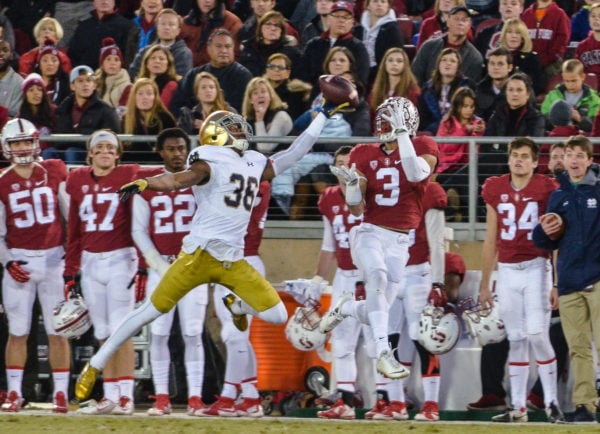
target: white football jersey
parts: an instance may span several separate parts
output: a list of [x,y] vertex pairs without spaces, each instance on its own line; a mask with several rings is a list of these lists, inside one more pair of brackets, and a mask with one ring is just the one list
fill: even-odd
[[235,261],[243,258],[244,240],[255,199],[258,193],[260,181],[267,163],[266,157],[255,151],[246,151],[241,155],[229,148],[205,145],[193,149],[188,159],[190,165],[199,160],[207,162],[211,169],[210,179],[206,184],[194,186],[192,190],[198,206],[192,222],[192,229],[183,241],[183,250],[190,255],[199,248],[206,250],[219,261]]

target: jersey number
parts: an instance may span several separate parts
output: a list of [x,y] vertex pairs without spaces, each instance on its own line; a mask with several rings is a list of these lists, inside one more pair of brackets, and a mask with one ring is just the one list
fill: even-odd
[[380,168],[376,173],[376,178],[379,180],[384,180],[383,187],[384,192],[375,195],[375,202],[381,206],[393,206],[397,204],[399,200],[400,190],[400,174],[397,168],[393,167]]
[[193,195],[184,195],[180,194],[172,198],[167,195],[156,196],[152,197],[150,204],[154,210],[153,214],[154,220],[154,230],[155,234],[175,233],[188,233],[191,229],[191,223],[196,207]]
[[[79,209],[79,216],[82,222],[85,222],[85,232],[106,231],[112,231],[114,227],[113,221],[119,205],[119,197],[117,193],[99,193],[97,194],[88,194],[84,195]],[[99,224],[97,222],[98,214],[95,210],[94,205],[98,205],[108,203],[108,207],[105,216]]]
[[517,214],[515,205],[511,203],[500,203],[497,207],[498,215],[501,219],[502,227],[500,235],[502,240],[513,240],[516,236],[517,230],[527,231],[527,239],[532,240],[532,232],[538,221],[538,202],[528,202],[525,207],[518,220],[516,220]]
[[255,177],[250,177],[246,180],[241,174],[233,173],[230,177],[230,183],[235,185],[235,189],[231,194],[224,196],[224,202],[228,207],[237,208],[241,205],[248,211],[252,211],[253,202],[258,190],[259,182]]
[[53,222],[55,218],[54,214],[55,206],[54,197],[50,187],[45,186],[36,188],[33,190],[24,190],[12,193],[9,196],[10,208],[13,214],[22,213],[22,217],[14,217],[14,225],[19,228],[26,228],[31,227],[35,224],[48,224]]

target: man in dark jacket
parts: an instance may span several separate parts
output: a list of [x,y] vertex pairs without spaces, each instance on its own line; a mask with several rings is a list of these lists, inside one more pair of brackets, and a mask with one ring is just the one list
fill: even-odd
[[[119,120],[115,110],[99,98],[96,92],[96,83],[93,71],[88,65],[76,66],[71,72],[70,79],[72,94],[61,103],[56,112],[57,121],[55,130],[60,134],[82,134],[87,135],[99,129],[110,129],[114,131],[120,131]],[[74,143],[66,149],[63,160],[69,164],[84,163],[87,153],[84,143]]]
[[576,408],[574,413],[567,420],[574,422],[596,422],[596,404],[595,371],[591,344],[595,341],[597,353],[600,348],[600,209],[600,167],[593,163],[593,146],[590,140],[583,135],[571,136],[567,141],[564,160],[566,172],[559,176],[560,188],[554,191],[550,197],[547,213],[541,216],[540,223],[533,230],[533,241],[537,247],[547,250],[558,250],[557,266],[559,305],[562,326],[569,349],[571,367],[573,371],[574,383],[572,400]]
[[476,113],[487,122],[495,109],[506,98],[504,92],[504,87],[513,69],[513,59],[509,50],[504,47],[500,47],[491,51],[487,60],[487,75],[477,84],[476,91]]

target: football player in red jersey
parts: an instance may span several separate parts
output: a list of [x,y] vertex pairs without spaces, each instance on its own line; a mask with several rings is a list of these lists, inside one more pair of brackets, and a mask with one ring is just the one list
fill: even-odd
[[[121,185],[134,179],[139,171],[139,165],[117,165],[122,151],[122,144],[116,134],[109,130],[97,130],[89,138],[87,144],[89,166],[75,169],[70,173],[66,187],[70,197],[65,271],[64,276],[66,293],[72,289],[75,274],[81,269],[81,289],[88,306],[95,336],[102,344],[127,313],[133,310],[136,290],[130,284],[138,269],[138,260],[131,233],[131,218],[130,207],[120,201],[117,191]],[[77,411],[85,414],[132,414],[134,410],[133,402],[134,380],[134,348],[130,339],[111,359],[105,371],[103,399],[95,404],[91,402]]]
[[8,382],[8,397],[2,405],[2,411],[19,412],[23,403],[21,388],[27,355],[27,342],[32,320],[32,308],[37,294],[41,305],[49,346],[49,359],[52,370],[54,412],[64,413],[68,411],[68,391],[70,360],[70,347],[67,339],[57,335],[52,325],[53,309],[63,298],[61,274],[64,268],[64,234],[62,221],[68,214],[68,196],[65,189],[67,170],[65,164],[60,160],[40,161],[39,132],[31,122],[18,118],[7,122],[2,131],[2,152],[12,165],[0,174],[0,260],[5,269],[2,285],[4,307],[7,314],[9,326],[9,336],[6,348],[6,371]]
[[531,138],[517,137],[509,143],[508,150],[509,174],[488,178],[482,187],[482,196],[486,204],[486,235],[483,246],[483,264],[479,300],[484,307],[495,305],[489,285],[494,265],[498,263],[498,276],[496,289],[499,314],[505,325],[509,343],[509,369],[512,409],[491,419],[495,422],[524,422],[528,420],[526,407],[527,385],[529,370],[529,346],[533,350],[538,366],[538,371],[543,387],[547,415],[550,422],[555,422],[562,417],[557,398],[557,377],[556,358],[549,336],[551,310],[558,308],[558,299],[556,291],[552,284],[552,269],[549,252],[536,248],[532,240],[532,232],[547,207],[550,194],[557,186],[556,181],[543,175],[534,174],[539,155],[539,147]]
[[[163,193],[147,190],[133,198],[132,223],[132,233],[133,239],[148,265],[148,297],[152,293],[172,261],[178,254],[181,249],[183,237],[189,233],[193,216],[196,209],[196,202],[190,187]],[[188,403],[187,414],[192,415],[204,407],[201,397],[203,384],[205,355],[202,337],[208,300],[207,285],[202,285],[187,293],[177,304],[181,331],[185,347],[185,365],[187,380]],[[171,404],[169,398],[169,370],[171,361],[168,343],[174,318],[175,308],[155,320],[150,324],[151,340],[150,348],[152,377],[155,389],[155,404],[147,411],[150,416],[159,416],[171,413]],[[159,133],[156,140],[156,148],[164,162],[164,166],[141,170],[139,176],[152,176],[164,173],[176,173],[185,169],[191,142],[187,134],[179,128],[168,128]],[[143,301],[146,294],[140,294],[136,298]]]
[[377,371],[388,378],[404,378],[410,374],[394,357],[388,343],[389,304],[395,296],[395,289],[400,282],[408,259],[409,232],[419,226],[423,213],[422,204],[425,189],[437,161],[438,149],[436,142],[427,135],[410,139],[416,132],[419,122],[418,111],[408,99],[400,97],[386,99],[378,108],[375,117],[376,132],[382,143],[356,145],[350,155],[351,168],[339,168],[339,173],[346,181],[346,202],[354,216],[363,215],[363,222],[350,233],[350,243],[353,262],[363,274],[365,281],[366,301],[348,303],[348,297],[341,297],[337,304],[322,318],[320,326],[321,333],[331,330],[347,316],[352,316],[370,325],[376,345]]

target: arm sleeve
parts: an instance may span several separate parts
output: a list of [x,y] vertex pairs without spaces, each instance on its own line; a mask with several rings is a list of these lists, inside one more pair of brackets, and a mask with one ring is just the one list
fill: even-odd
[[432,282],[436,282],[443,283],[445,274],[445,255],[444,236],[445,218],[444,211],[438,208],[434,208],[427,211],[425,215],[426,234],[430,253],[430,260],[432,275]]
[[69,213],[70,195],[66,191],[66,182],[61,182],[58,187],[58,193],[59,209],[61,214],[66,221],[69,217]]
[[[280,110],[275,114],[268,130],[267,129],[264,121],[254,123],[256,136],[263,136],[276,137],[287,136],[292,131],[293,125],[292,119],[287,112]],[[271,153],[278,145],[277,143],[256,143],[257,150],[262,153]]]
[[6,243],[7,228],[6,223],[6,210],[4,202],[0,201],[0,264],[5,265],[10,259],[10,255]]
[[408,134],[402,134],[397,138],[402,167],[407,177],[408,181],[413,182],[419,182],[424,180],[431,174],[431,168],[425,159],[417,155],[412,142]]
[[322,218],[324,227],[323,238],[322,240],[321,251],[334,252],[336,251],[336,246],[335,239],[332,226],[328,219],[324,216]]
[[150,231],[150,209],[147,201],[140,195],[133,196],[132,211],[132,237],[137,247],[142,254],[145,260],[150,267],[158,272],[162,276],[170,265],[162,257],[153,243],[149,235]]

